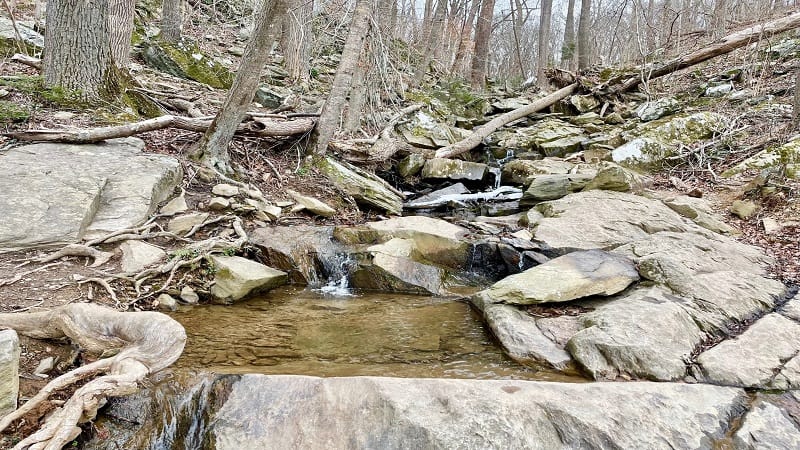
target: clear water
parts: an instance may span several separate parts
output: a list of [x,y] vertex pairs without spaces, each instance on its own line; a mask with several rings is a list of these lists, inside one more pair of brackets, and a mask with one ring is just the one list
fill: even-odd
[[196,306],[173,313],[173,317],[185,326],[189,338],[186,348],[176,367],[230,374],[243,373],[288,374],[323,376],[375,376],[582,381],[553,371],[521,365],[507,358],[484,328],[478,316],[465,302],[431,297],[372,293],[335,297],[309,290],[289,287],[272,291],[266,295],[231,306]]

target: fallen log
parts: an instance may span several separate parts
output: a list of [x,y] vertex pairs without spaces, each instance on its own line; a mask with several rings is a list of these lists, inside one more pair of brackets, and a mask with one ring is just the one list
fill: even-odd
[[578,83],[574,83],[552,93],[547,96],[521,108],[507,112],[495,118],[474,130],[467,138],[438,150],[435,155],[436,158],[448,158],[471,150],[480,145],[485,138],[501,127],[513,121],[542,110],[571,95],[578,87]]
[[9,327],[24,335],[38,339],[55,339],[68,338],[92,356],[117,352],[114,356],[95,361],[66,373],[54,379],[23,405],[0,420],[0,432],[24,417],[28,420],[37,418],[48,411],[40,406],[49,400],[50,395],[86,380],[92,379],[77,389],[65,403],[46,418],[38,430],[15,445],[13,449],[60,449],[78,436],[81,430],[77,425],[96,416],[97,411],[109,397],[125,395],[136,392],[144,378],[171,365],[182,353],[186,339],[186,333],[180,324],[166,315],[154,312],[120,312],[94,304],[69,304],[50,311],[24,314],[8,313],[0,314],[0,327]]
[[[190,131],[205,132],[211,124],[212,119],[167,115],[158,117],[124,125],[94,128],[90,129],[68,129],[56,130],[44,129],[6,132],[0,135],[24,141],[62,142],[77,144],[94,143],[109,139],[127,137],[142,133],[171,127]],[[314,127],[315,121],[311,118],[281,119],[277,118],[249,117],[247,122],[240,124],[237,130],[237,134],[261,137],[270,137],[289,136],[307,133]]]
[[600,91],[600,93],[607,93],[616,94],[628,91],[636,87],[644,81],[660,77],[728,53],[736,49],[757,41],[791,30],[800,26],[800,12],[796,12],[787,16],[739,31],[726,36],[706,47],[691,53],[671,60],[665,63],[653,63],[640,68],[637,75],[633,76],[622,82],[609,87],[606,92]]

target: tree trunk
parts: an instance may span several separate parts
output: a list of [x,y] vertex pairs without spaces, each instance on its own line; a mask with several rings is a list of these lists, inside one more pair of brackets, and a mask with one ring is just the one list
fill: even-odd
[[470,52],[471,44],[472,42],[471,37],[476,14],[481,4],[481,0],[472,0],[469,13],[462,26],[460,38],[452,67],[451,68],[451,73],[461,73],[465,68],[465,63]]
[[578,69],[586,69],[591,63],[590,26],[591,28],[591,0],[581,0],[581,10],[579,18],[578,35]]
[[549,60],[550,26],[552,11],[552,0],[542,0],[541,5],[541,11],[538,38],[537,71],[537,85],[542,88],[547,88],[549,84],[545,72]]
[[568,3],[564,35],[564,43],[562,49],[562,64],[565,69],[571,69],[571,64],[574,59],[576,47],[575,38],[575,23],[574,12],[575,0],[569,0]]
[[43,69],[44,83],[46,87],[59,86],[70,91],[79,91],[84,99],[115,101],[120,91],[118,70],[115,66],[112,52],[110,22],[111,5],[106,1],[76,0],[50,0],[46,8],[47,26],[43,59]]
[[[777,34],[791,30],[800,26],[800,11],[788,16],[772,21],[745,29],[729,35],[711,45],[684,56],[679,57],[665,63],[646,65],[641,72],[647,74],[649,79],[653,79],[700,63],[717,56],[722,55],[761,39],[765,39]],[[642,77],[637,75],[614,87],[610,92],[615,93],[627,91],[637,86],[643,82]]]
[[134,22],[135,8],[135,0],[112,0],[109,2],[111,7],[109,16],[111,35],[111,53],[114,61],[119,68],[127,68],[130,64],[130,49]]
[[428,36],[426,40],[424,52],[420,60],[415,69],[413,83],[419,85],[423,80],[433,58],[434,53],[439,47],[444,29],[445,18],[447,10],[447,4],[446,0],[437,0],[436,7],[429,28]]
[[285,0],[265,0],[255,26],[252,37],[248,42],[232,85],[220,110],[201,140],[194,156],[198,158],[206,165],[224,173],[230,173],[231,169],[228,164],[228,147],[236,131],[255,95],[260,79],[260,74],[269,58],[270,50],[274,39],[276,24],[280,24],[280,18],[286,11]]
[[483,88],[485,85],[485,80],[487,72],[489,47],[489,41],[492,30],[492,23],[495,0],[482,0],[481,8],[476,27],[475,34],[475,40],[473,56],[470,77],[471,85],[475,88]]
[[371,25],[370,17],[372,13],[372,0],[358,0],[355,9],[348,34],[328,98],[324,105],[316,127],[312,133],[309,150],[316,157],[321,157],[326,153],[328,145],[335,133],[350,89],[355,68],[358,63],[368,33]]
[[714,3],[714,8],[711,28],[712,35],[715,37],[719,37],[724,36],[725,33],[726,23],[728,16],[727,0],[716,0]]
[[283,30],[281,38],[281,46],[285,60],[285,66],[291,81],[308,83],[310,71],[309,60],[309,50],[311,45],[312,35],[310,26],[313,9],[313,1],[307,0],[293,0],[283,20]]
[[182,0],[163,0],[162,5],[161,31],[160,36],[164,41],[174,43],[178,41],[181,37],[182,22],[183,16],[181,8],[182,6]]
[[366,78],[366,70],[365,63],[366,55],[362,55],[362,57],[359,61],[354,70],[351,93],[350,91],[347,112],[347,117],[344,126],[345,132],[352,133],[358,131],[361,126],[361,122],[362,112],[367,98],[365,82]]

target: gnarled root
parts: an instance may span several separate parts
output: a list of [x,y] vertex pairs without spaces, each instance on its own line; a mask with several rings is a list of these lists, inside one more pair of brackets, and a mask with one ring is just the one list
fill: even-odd
[[69,304],[47,312],[23,314],[0,314],[0,327],[12,328],[21,334],[36,338],[69,338],[89,353],[96,354],[118,351],[115,356],[99,360],[55,378],[25,404],[0,420],[0,432],[15,421],[37,409],[52,393],[89,378],[102,374],[78,389],[63,406],[47,418],[40,429],[17,444],[14,449],[60,449],[80,434],[79,423],[92,419],[108,397],[126,395],[136,391],[140,381],[150,374],[166,368],[179,358],[185,345],[186,335],[182,326],[166,315],[155,312],[121,312],[94,304]]

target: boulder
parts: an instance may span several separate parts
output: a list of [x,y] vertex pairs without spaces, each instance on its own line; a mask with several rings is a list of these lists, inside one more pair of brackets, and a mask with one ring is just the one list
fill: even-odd
[[523,206],[530,206],[539,202],[558,199],[563,197],[571,193],[580,191],[586,187],[594,177],[594,174],[558,174],[556,175],[541,175],[534,178],[524,193],[520,203]]
[[181,194],[171,200],[167,203],[161,208],[160,213],[167,216],[172,216],[186,212],[188,209],[188,204],[187,206],[185,195]]
[[539,150],[547,157],[559,157],[566,156],[567,154],[580,151],[582,143],[586,140],[586,136],[582,135],[577,135],[575,136],[569,136],[554,140],[542,143],[538,145]]
[[345,254],[345,250],[333,240],[333,228],[302,225],[294,226],[280,226],[256,229],[250,233],[250,242],[260,249],[263,261],[270,266],[288,273],[289,282],[307,285],[317,286],[323,284],[333,275],[337,275]]
[[483,180],[487,173],[489,167],[485,164],[469,162],[460,160],[441,158],[434,158],[426,161],[421,173],[421,177],[427,179],[444,179],[457,180],[478,181]]
[[191,305],[195,305],[199,303],[200,298],[196,291],[190,286],[186,285],[181,288],[179,296],[181,301],[187,304]]
[[286,103],[292,100],[295,96],[291,89],[279,86],[266,84],[262,84],[256,91],[254,101],[258,102],[264,107],[268,109],[276,109],[286,105]]
[[481,310],[484,320],[505,351],[511,358],[524,364],[537,364],[564,370],[568,368],[572,361],[570,356],[564,349],[563,345],[558,345],[546,337],[529,314],[515,306],[493,303],[483,295],[479,294],[470,298],[471,303]]
[[575,164],[556,158],[547,158],[540,160],[532,160],[518,159],[510,161],[503,166],[501,177],[503,183],[528,186],[536,176],[545,175],[568,174]]
[[228,209],[231,205],[230,200],[224,197],[213,197],[209,202],[207,206],[207,210],[218,211],[222,211]]
[[610,249],[635,241],[660,231],[674,231],[679,232],[700,228],[686,220],[659,201],[627,193],[593,190],[571,194],[561,199],[538,204],[535,209],[543,214],[543,218],[539,220],[534,231],[534,240],[550,247],[553,253],[562,254],[575,250]]
[[0,333],[0,417],[4,416],[16,409],[19,390],[19,371],[20,347],[17,333],[13,330],[2,330]]
[[163,72],[182,78],[194,80],[218,89],[227,89],[231,87],[233,76],[231,72],[217,61],[203,54],[197,45],[187,40],[182,40],[175,44],[160,41],[149,41],[144,43],[141,52],[141,56],[148,65]]
[[295,191],[286,189],[286,192],[296,203],[303,206],[306,210],[323,217],[331,217],[336,215],[336,210],[325,203],[312,197],[303,195]]
[[800,351],[800,323],[775,312],[758,320],[739,336],[722,342],[699,355],[696,360],[697,367],[694,373],[695,377],[706,382],[722,385],[766,389],[800,389],[800,365],[797,356]]
[[15,249],[76,242],[85,237],[94,236],[133,227],[147,219],[160,203],[170,196],[182,176],[180,163],[172,157],[142,153],[144,143],[139,139],[128,138],[111,140],[98,144],[77,145],[48,143],[19,146],[0,154],[0,188],[4,194],[0,199],[0,209],[3,213],[3,219],[0,223],[0,249]]
[[379,177],[363,170],[349,163],[336,161],[330,158],[326,158],[318,161],[317,166],[324,176],[340,189],[354,198],[358,202],[385,211],[390,214],[400,215],[402,211],[404,197],[398,193],[387,183]]
[[599,250],[590,250],[570,253],[534,267],[519,274],[509,276],[490,287],[484,293],[492,302],[522,305],[556,302],[564,302],[596,295],[608,296],[620,292],[640,278],[631,260]]
[[[483,449],[640,448],[645,449],[710,448],[728,436],[732,418],[739,416],[749,400],[744,391],[734,388],[674,383],[563,383],[509,380],[424,379],[373,377],[320,378],[303,376],[247,374],[239,376],[209,374],[197,381],[162,383],[149,395],[131,396],[113,404],[106,427],[115,422],[134,429],[128,433],[116,432],[90,443],[88,448],[168,448],[175,442],[192,442],[200,437],[218,450],[249,448],[320,448],[352,449],[447,448]],[[179,391],[193,394],[181,396],[192,409],[174,406],[176,427],[159,427],[165,400]],[[198,422],[195,417],[214,417]]]
[[350,284],[354,288],[387,292],[395,292],[420,294],[439,295],[443,293],[443,284],[444,272],[437,267],[420,263],[403,256],[397,256],[377,250],[373,252],[370,258],[360,262],[350,278]]
[[593,95],[574,95],[570,97],[570,102],[576,109],[580,113],[585,113],[591,111],[596,108],[600,106],[600,101]]
[[163,293],[158,296],[153,306],[162,311],[168,311],[173,312],[178,309],[178,303],[176,299],[169,294]]
[[567,152],[576,151],[580,148],[580,143],[586,139],[583,129],[557,119],[540,120],[530,127],[517,128],[510,132],[500,131],[489,137],[489,141],[497,141],[498,146],[513,150],[517,153],[534,150],[544,153],[543,144],[558,142],[547,146],[548,156],[560,156]]
[[44,38],[41,34],[29,27],[5,17],[0,17],[0,54],[9,57],[15,53],[19,52],[18,41],[21,37],[21,43],[30,50],[36,51],[41,50],[44,46]]
[[745,415],[741,425],[733,437],[733,443],[737,449],[750,450],[769,448],[776,449],[785,449],[800,448],[800,430],[792,417],[790,411],[784,412],[779,407],[762,400],[756,403]]
[[672,97],[668,97],[644,103],[637,108],[635,113],[638,118],[644,122],[653,121],[674,113],[680,110],[682,104]]
[[746,220],[754,216],[758,211],[758,205],[751,201],[743,200],[735,200],[732,204],[730,209],[731,213],[742,219]]
[[216,271],[214,279],[214,284],[211,289],[211,294],[219,301],[226,303],[231,303],[256,293],[265,291],[286,284],[287,280],[286,273],[238,256],[212,256],[211,261]]
[[150,244],[137,240],[126,240],[119,247],[122,252],[121,265],[122,272],[130,274],[137,273],[167,257],[166,252],[160,248]]
[[425,158],[422,154],[416,153],[411,153],[398,163],[398,172],[402,177],[407,178],[416,175],[421,171],[425,164]]
[[663,199],[664,204],[681,215],[690,219],[700,226],[714,232],[728,235],[737,233],[735,229],[718,218],[710,206],[705,200],[684,195],[680,195]]
[[623,192],[641,192],[649,184],[651,180],[631,170],[627,169],[612,162],[602,161],[597,166],[597,174],[584,188],[584,190],[607,190]]
[[796,169],[800,163],[800,139],[794,139],[780,146],[767,148],[722,173],[722,177],[731,177],[742,173],[749,170],[762,170],[766,169],[777,170],[784,166],[787,178],[800,179],[800,172]]
[[468,265],[470,256],[470,244],[464,239],[469,232],[464,228],[442,220],[423,216],[405,216],[366,224],[366,229],[372,232],[374,236],[379,236],[381,240],[385,241],[395,237],[413,240],[420,258],[428,262],[456,269],[463,269]]
[[208,213],[190,213],[171,218],[167,224],[167,230],[180,236],[184,235],[188,232],[195,226],[203,223],[208,219],[209,215]]
[[683,307],[684,300],[658,287],[643,287],[601,303],[591,312],[580,317],[583,328],[570,338],[566,348],[574,359],[595,379],[613,379],[620,375],[664,381],[682,379],[686,374],[686,364],[695,348],[702,342],[704,335],[688,312]]
[[723,97],[729,94],[734,90],[732,82],[726,82],[719,84],[709,86],[705,89],[704,96],[714,98]]
[[220,183],[212,187],[212,194],[223,197],[233,197],[239,195],[240,191],[239,187],[229,184],[224,183]]
[[457,196],[470,193],[469,189],[462,183],[457,183],[447,187],[434,191],[416,198],[407,204],[405,207],[414,208],[418,205],[425,205],[442,203],[442,204],[446,203],[445,200],[451,198],[451,196]]

